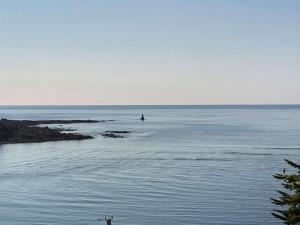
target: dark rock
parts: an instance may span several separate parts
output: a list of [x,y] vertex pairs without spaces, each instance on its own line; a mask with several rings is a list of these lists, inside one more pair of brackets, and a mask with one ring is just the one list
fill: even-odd
[[48,127],[38,127],[35,125],[46,124],[59,124],[82,123],[95,123],[99,121],[93,120],[41,120],[37,121],[23,120],[14,120],[0,119],[0,144],[19,143],[32,143],[52,141],[73,140],[81,140],[94,138],[92,136],[79,134],[69,133],[62,133],[62,131],[67,131],[64,129],[51,129]]
[[112,122],[116,120],[114,120],[101,120],[98,122]]
[[124,138],[124,136],[123,135],[119,135],[112,133],[104,133],[100,135],[104,136],[102,137],[109,138]]
[[106,131],[103,133],[101,133],[102,136],[106,138],[124,138],[125,136],[119,134],[127,134],[132,132],[130,131]]
[[130,131],[106,131],[106,133],[110,133],[121,134],[127,134],[132,132]]

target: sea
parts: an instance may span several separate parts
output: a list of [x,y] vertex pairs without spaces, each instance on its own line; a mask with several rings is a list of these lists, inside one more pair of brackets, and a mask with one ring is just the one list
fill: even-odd
[[[38,143],[0,145],[0,225],[90,225],[105,224],[98,219],[113,215],[113,224],[118,225],[266,225],[279,225],[283,223],[271,215],[272,209],[279,207],[272,205],[270,198],[278,197],[276,190],[281,189],[280,181],[273,178],[272,174],[281,173],[285,167],[288,174],[295,171],[285,163],[284,158],[300,163],[300,105],[188,105],[106,106],[71,106],[0,106],[0,118],[38,120],[43,119],[80,119],[115,120],[100,123],[86,124],[49,125],[49,127],[72,128],[78,133],[93,135],[94,139],[78,141],[65,141]],[[101,134],[109,130],[120,131],[132,131],[123,138],[104,138]],[[145,117],[145,122],[139,120],[142,113]]]

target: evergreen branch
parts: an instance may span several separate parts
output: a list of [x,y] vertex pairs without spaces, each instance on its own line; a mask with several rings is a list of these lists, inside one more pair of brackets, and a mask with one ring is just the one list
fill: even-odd
[[293,162],[289,160],[285,159],[284,158],[285,162],[286,162],[293,167],[297,169],[300,169],[300,165]]

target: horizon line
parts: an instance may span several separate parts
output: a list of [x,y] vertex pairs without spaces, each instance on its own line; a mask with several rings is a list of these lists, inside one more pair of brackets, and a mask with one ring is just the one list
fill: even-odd
[[268,103],[264,104],[260,103],[256,104],[239,103],[237,104],[0,104],[0,106],[295,106],[300,105],[300,103],[275,103],[277,104],[272,103]]

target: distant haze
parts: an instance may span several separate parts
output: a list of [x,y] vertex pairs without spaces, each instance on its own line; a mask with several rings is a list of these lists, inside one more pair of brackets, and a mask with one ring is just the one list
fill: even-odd
[[82,0],[1,0],[0,5],[0,104],[285,104],[300,103],[300,1],[296,0],[182,0],[114,1]]

